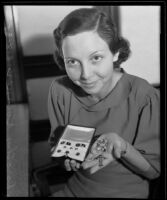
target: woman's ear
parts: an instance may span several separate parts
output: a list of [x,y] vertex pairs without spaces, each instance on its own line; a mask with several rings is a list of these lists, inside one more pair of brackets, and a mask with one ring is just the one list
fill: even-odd
[[117,61],[118,60],[119,52],[119,50],[113,57],[113,62]]

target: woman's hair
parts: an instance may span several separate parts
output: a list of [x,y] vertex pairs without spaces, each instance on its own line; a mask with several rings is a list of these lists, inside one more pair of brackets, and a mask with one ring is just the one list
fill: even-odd
[[114,62],[114,68],[118,68],[122,62],[126,61],[130,54],[129,42],[122,37],[119,36],[116,28],[114,24],[111,19],[111,17],[106,15],[105,13],[94,8],[82,8],[73,11],[69,14],[61,21],[59,25],[54,31],[54,36],[56,47],[54,57],[56,62],[61,69],[65,70],[64,60],[63,59],[62,46],[62,42],[65,37],[86,31],[96,31],[101,38],[105,41],[106,41],[113,55],[119,52],[118,60]]

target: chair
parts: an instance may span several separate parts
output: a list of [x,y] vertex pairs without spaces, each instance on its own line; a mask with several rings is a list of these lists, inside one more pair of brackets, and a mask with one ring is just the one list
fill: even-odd
[[162,177],[160,177],[154,180],[151,180],[150,182],[149,195],[148,199],[152,200],[157,199],[163,199],[163,193],[162,180],[161,182]]
[[35,183],[39,191],[39,196],[42,197],[47,197],[51,195],[53,193],[63,188],[64,185],[71,176],[74,173],[72,172],[68,172],[62,167],[56,163],[53,162],[53,164],[50,164],[44,167],[41,167],[35,170],[34,171],[32,174],[34,183]]

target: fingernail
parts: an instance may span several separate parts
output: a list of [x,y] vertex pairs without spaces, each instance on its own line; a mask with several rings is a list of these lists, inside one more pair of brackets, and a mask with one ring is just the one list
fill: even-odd
[[79,169],[80,167],[79,163],[76,167]]

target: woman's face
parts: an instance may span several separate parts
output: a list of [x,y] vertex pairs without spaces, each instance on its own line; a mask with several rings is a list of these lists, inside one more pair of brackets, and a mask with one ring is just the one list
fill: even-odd
[[79,86],[87,93],[93,96],[102,96],[100,95],[105,94],[110,90],[112,82],[113,70],[113,59],[114,57],[110,50],[108,45],[96,32],[92,31],[86,31],[88,32],[83,32],[72,36],[68,36],[64,38],[62,45],[62,49],[64,58],[66,72],[69,77],[75,84]]

